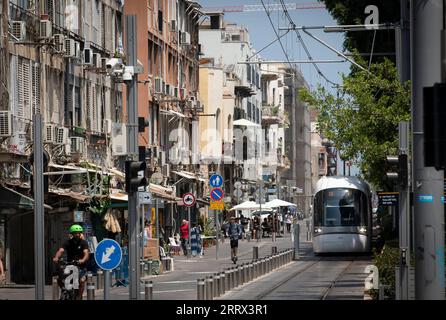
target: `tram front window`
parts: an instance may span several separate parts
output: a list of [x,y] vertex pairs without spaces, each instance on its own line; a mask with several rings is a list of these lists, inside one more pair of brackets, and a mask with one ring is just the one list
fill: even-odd
[[332,227],[349,226],[357,226],[366,224],[367,208],[366,196],[361,191],[353,189],[328,189],[318,193],[315,198],[315,225],[320,226]]

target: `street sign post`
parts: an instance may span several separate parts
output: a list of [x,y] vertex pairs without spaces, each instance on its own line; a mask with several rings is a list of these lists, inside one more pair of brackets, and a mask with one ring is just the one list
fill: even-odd
[[211,190],[210,195],[211,199],[215,201],[220,201],[222,200],[224,195],[224,191],[220,188],[216,187]]
[[212,188],[220,188],[223,184],[223,179],[221,175],[219,174],[214,174],[210,177],[209,182],[209,183]]
[[139,205],[148,204],[152,204],[152,194],[149,192],[143,191],[139,191],[138,194],[138,201]]
[[97,264],[101,269],[105,270],[104,287],[104,300],[109,300],[110,284],[110,271],[114,269],[120,265],[122,258],[122,252],[121,248],[118,243],[114,240],[110,239],[104,239],[97,245],[94,257]]
[[196,200],[195,196],[191,193],[187,193],[183,195],[183,201],[184,205],[188,207],[191,207],[195,204]]
[[224,210],[224,202],[222,201],[211,201],[210,204],[210,210]]

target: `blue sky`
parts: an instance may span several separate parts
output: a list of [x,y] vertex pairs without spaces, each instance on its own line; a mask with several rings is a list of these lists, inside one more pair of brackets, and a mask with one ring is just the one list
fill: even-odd
[[[265,12],[260,10],[255,12],[231,13],[225,13],[225,20],[247,26],[250,34],[250,40],[256,50],[260,50],[274,40],[276,36]],[[310,10],[290,10],[289,13],[296,26],[332,26],[337,24],[326,9],[312,9]],[[301,35],[305,44],[314,60],[341,60],[336,54],[301,31]],[[288,54],[290,60],[309,60],[294,31],[282,38],[282,43]],[[319,68],[326,78],[335,83],[342,84],[340,73],[349,74],[350,63],[344,63],[318,64]],[[315,89],[319,83],[335,94],[335,89],[320,76],[312,64],[299,64],[300,68],[310,88]],[[321,30],[310,30],[311,33],[336,49],[343,52],[344,33],[325,33]],[[197,0],[204,7],[224,7],[257,4],[261,5],[261,0]],[[285,56],[278,41],[260,53],[261,57],[268,60],[286,60]],[[272,11],[271,17],[277,31],[279,26],[288,27],[288,21],[281,11]],[[301,4],[316,3],[316,0],[287,0],[283,2]],[[338,174],[343,175],[343,162],[338,159]],[[280,3],[276,0],[263,0],[266,5]],[[356,167],[351,167],[351,174],[355,176],[358,172]],[[279,31],[280,35],[285,31]],[[348,167],[345,172],[348,174]]]
[[[264,11],[258,11],[254,12],[232,13],[225,13],[225,20],[247,26],[250,34],[251,42],[256,50],[260,50],[276,38],[272,27]],[[336,21],[332,18],[326,9],[312,9],[310,10],[290,10],[289,12],[296,26],[306,26],[337,25]],[[317,42],[301,31],[300,33],[313,59],[318,60],[341,60],[335,53]],[[303,48],[300,44],[295,33],[291,32],[282,38],[282,42],[291,60],[308,60],[307,56]],[[341,80],[340,73],[349,73],[350,63],[337,63],[333,64],[320,64],[318,65],[323,74],[331,81],[341,84]],[[316,70],[312,64],[299,64],[300,68],[312,90],[319,84],[329,88],[332,86],[319,76]],[[198,2],[204,7],[222,7],[246,5],[254,4],[258,5],[262,4],[260,0],[199,0]],[[338,50],[342,50],[342,45],[344,38],[343,33],[325,33],[321,30],[312,30],[310,32],[330,45]],[[285,56],[278,41],[260,53],[261,57],[270,60],[286,60]],[[274,11],[270,14],[277,31],[278,26],[285,27],[289,25],[287,20],[282,11]],[[294,3],[301,4],[316,3],[316,0],[285,0],[284,3]],[[263,0],[265,4],[275,4],[280,3],[276,0]],[[285,31],[278,31],[282,33]]]

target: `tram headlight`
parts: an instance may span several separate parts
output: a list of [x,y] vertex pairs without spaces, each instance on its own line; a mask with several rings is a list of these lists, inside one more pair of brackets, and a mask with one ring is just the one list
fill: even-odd
[[367,229],[364,227],[362,227],[358,230],[363,233],[367,233]]
[[322,231],[322,229],[320,228],[315,228],[314,232],[315,230],[315,233],[321,233]]

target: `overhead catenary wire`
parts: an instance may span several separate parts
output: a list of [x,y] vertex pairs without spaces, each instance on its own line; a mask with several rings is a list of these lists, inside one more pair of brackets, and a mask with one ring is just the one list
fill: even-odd
[[[288,20],[295,32],[297,36],[298,40],[301,44],[309,60],[313,60],[313,59],[308,49],[299,32],[295,29],[296,25],[293,20],[289,13],[283,0],[279,0],[279,1],[282,6],[283,11]],[[315,68],[319,75],[323,78],[329,83],[338,88],[342,86],[328,79],[322,72],[316,63],[313,63],[314,68]]]
[[279,42],[282,50],[291,68],[293,68],[293,66],[290,62],[289,56],[288,55],[283,45],[281,39],[280,41],[280,36],[274,25],[270,16],[271,13],[268,10],[263,0],[261,0],[264,10],[267,15],[268,19]]

